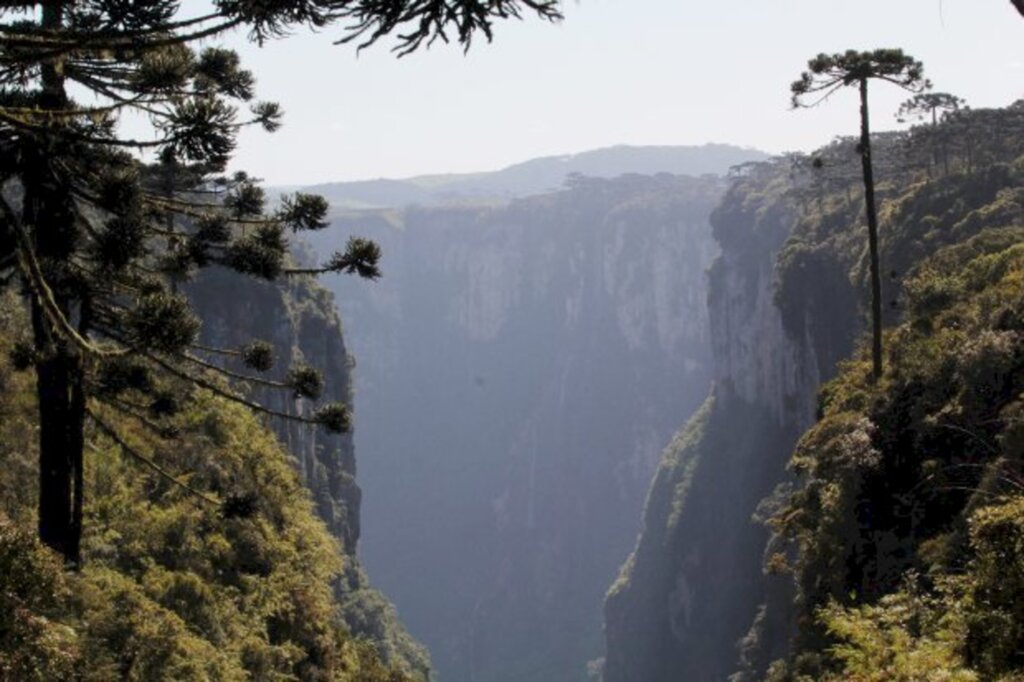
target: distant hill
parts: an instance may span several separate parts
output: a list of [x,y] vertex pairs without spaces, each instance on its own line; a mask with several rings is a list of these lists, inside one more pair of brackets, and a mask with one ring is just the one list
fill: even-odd
[[552,191],[561,188],[567,176],[577,173],[588,176],[609,178],[632,173],[651,175],[662,173],[697,176],[708,174],[724,174],[731,166],[750,161],[763,160],[768,156],[760,151],[722,144],[708,144],[700,146],[615,146],[575,154],[537,158],[491,172],[425,175],[406,179],[383,179],[321,184],[302,188],[325,196],[337,208],[376,208],[501,201]]

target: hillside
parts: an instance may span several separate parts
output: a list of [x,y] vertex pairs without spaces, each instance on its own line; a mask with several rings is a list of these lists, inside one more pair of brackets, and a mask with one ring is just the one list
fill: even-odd
[[117,679],[156,681],[273,679],[278,680],[400,681],[414,678],[382,662],[373,643],[350,636],[331,586],[347,568],[337,542],[314,512],[313,502],[272,433],[246,410],[202,392],[173,419],[173,432],[157,435],[141,419],[102,408],[96,417],[122,435],[116,440],[98,427],[87,432],[87,452],[84,570],[66,574],[54,554],[37,543],[33,531],[36,488],[35,407],[30,374],[16,369],[8,358],[26,319],[10,295],[0,305],[0,485],[0,678],[12,680]]
[[[772,678],[868,680],[975,679],[965,666],[978,666],[982,680],[1013,669],[1012,657],[995,652],[1015,641],[1013,581],[997,596],[989,572],[993,551],[1013,562],[1011,511],[1019,493],[1012,483],[1001,489],[994,479],[1014,481],[1021,450],[1012,434],[1021,342],[1013,321],[1018,292],[1024,111],[1019,104],[1004,110],[978,110],[933,127],[877,137],[887,318],[887,376],[876,386],[868,385],[860,341],[865,329],[865,231],[852,142],[840,141],[807,157],[784,158],[743,168],[711,218],[722,253],[710,271],[708,300],[716,378],[709,402],[667,448],[647,500],[642,536],[607,597],[605,681],[763,680],[773,660]],[[991,624],[974,631],[940,619],[942,605],[919,613],[934,616],[923,631],[908,620],[907,600],[919,605],[946,595],[943,576],[964,572],[974,576],[955,602],[972,622],[971,595],[983,595],[1010,629],[996,638]],[[936,165],[936,144],[943,141],[952,160],[948,171]],[[957,677],[941,677],[943,661],[965,667]],[[1009,535],[986,534],[988,520],[997,518]],[[907,647],[922,667],[897,669],[904,662]],[[900,592],[911,572],[929,579]],[[816,393],[839,370],[842,378]],[[977,641],[969,632],[985,632],[989,640]]]
[[765,154],[754,150],[721,144],[708,144],[701,146],[618,146],[565,155],[533,159],[491,172],[418,176],[406,179],[384,179],[314,185],[303,189],[324,195],[334,207],[354,209],[379,208],[402,208],[409,205],[504,202],[517,198],[556,191],[562,188],[568,176],[576,174],[590,177],[611,178],[624,174],[652,175],[662,173],[681,175],[724,174],[734,165],[765,158]]
[[[323,373],[326,399],[354,403],[352,370],[354,361],[349,353],[334,298],[319,282],[307,277],[292,278],[282,283],[257,282],[221,268],[206,271],[187,285],[187,292],[203,322],[201,343],[213,348],[238,348],[256,338],[269,343],[279,368],[308,362]],[[337,434],[276,418],[267,423],[287,452],[305,487],[310,491],[316,513],[339,544],[344,557],[342,573],[333,581],[335,597],[342,606],[345,623],[355,635],[372,640],[387,660],[427,678],[431,667],[428,652],[408,635],[389,601],[371,585],[358,557],[363,496],[357,480],[357,459],[352,432]],[[256,386],[248,389],[261,404],[286,414],[308,412],[309,406],[282,391]],[[244,374],[242,362],[228,359],[227,368]],[[210,362],[225,363],[223,357],[209,357]]]

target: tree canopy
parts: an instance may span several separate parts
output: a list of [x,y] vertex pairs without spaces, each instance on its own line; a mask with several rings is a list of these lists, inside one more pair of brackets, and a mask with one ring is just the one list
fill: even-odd
[[[809,61],[807,70],[791,86],[793,107],[815,106],[842,87],[856,85],[869,79],[882,80],[914,92],[919,92],[929,88],[931,84],[923,77],[923,64],[899,49],[888,48],[862,52],[854,50],[829,55],[822,53]],[[817,94],[817,99],[807,102],[806,97]]]
[[966,105],[965,100],[949,93],[939,92],[921,92],[902,103],[896,115],[900,121],[930,119],[933,125],[937,124],[940,114],[957,110]]
[[[860,140],[858,148],[861,157],[869,240],[872,311],[872,377],[877,380],[882,376],[882,300],[878,239],[878,224],[872,158],[868,100],[868,83],[872,80],[881,80],[915,93],[921,93],[932,86],[924,77],[922,63],[898,49],[879,49],[863,52],[852,50],[830,55],[822,53],[808,62],[808,68],[791,86],[793,107],[817,106],[842,87],[857,86],[860,98]],[[813,97],[809,103],[807,97]]]
[[[81,531],[83,434],[88,420],[105,432],[104,408],[126,413],[158,433],[170,434],[162,423],[198,387],[262,411],[339,430],[348,429],[349,415],[344,404],[327,404],[282,415],[245,398],[247,383],[280,388],[309,403],[319,398],[323,384],[315,368],[300,365],[268,379],[274,362],[259,340],[243,348],[207,348],[196,345],[199,324],[177,286],[199,268],[218,265],[264,279],[331,271],[378,277],[379,248],[357,237],[320,267],[293,268],[289,263],[289,233],[325,228],[328,205],[322,197],[298,193],[284,199],[276,210],[266,211],[264,192],[246,173],[225,174],[240,128],[257,125],[271,133],[281,125],[281,107],[255,98],[255,78],[232,51],[208,43],[239,28],[258,44],[303,28],[340,27],[338,42],[366,47],[390,37],[399,56],[450,39],[468,49],[477,34],[491,40],[494,21],[532,14],[552,21],[561,17],[554,0],[217,0],[198,14],[171,0],[55,0],[4,3],[0,20],[0,283],[19,284],[31,311],[32,328],[16,349],[19,365],[36,371],[40,414],[40,537],[76,565]],[[130,113],[149,123],[144,135],[126,136],[119,123]],[[241,359],[245,372],[228,372],[217,358]]]

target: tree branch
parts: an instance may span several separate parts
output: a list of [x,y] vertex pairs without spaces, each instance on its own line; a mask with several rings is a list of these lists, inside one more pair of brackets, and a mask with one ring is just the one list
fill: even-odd
[[20,269],[25,276],[30,288],[57,331],[70,340],[80,351],[89,355],[104,357],[113,357],[127,354],[127,349],[105,349],[92,344],[77,331],[66,318],[57,304],[53,292],[46,281],[32,248],[31,243],[18,218],[5,200],[0,197],[0,211],[6,221],[13,229],[18,241],[18,252]]
[[166,480],[190,493],[205,503],[219,507],[221,503],[216,499],[180,480],[150,458],[145,456],[126,442],[114,428],[110,426],[97,416],[93,410],[86,408],[86,414],[94,424],[127,454],[152,470]]

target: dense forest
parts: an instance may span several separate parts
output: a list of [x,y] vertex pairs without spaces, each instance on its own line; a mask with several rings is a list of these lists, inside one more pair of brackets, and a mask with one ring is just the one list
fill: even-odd
[[[11,680],[108,679],[161,680],[330,679],[361,681],[418,679],[411,674],[429,664],[413,645],[408,650],[387,609],[374,605],[375,596],[350,576],[360,570],[326,526],[275,433],[242,407],[210,394],[201,394],[167,426],[174,429],[173,439],[157,437],[135,419],[111,412],[108,420],[117,433],[92,432],[87,439],[90,459],[86,482],[91,501],[85,516],[84,569],[71,573],[30,533],[37,496],[35,481],[38,455],[30,437],[38,430],[31,379],[8,359],[26,319],[15,298],[4,298],[0,341],[3,345],[0,466],[0,563],[4,582],[0,652],[0,677]],[[393,663],[384,663],[373,640],[353,636],[359,631],[397,643],[387,650]],[[198,491],[236,491],[223,506]],[[350,615],[362,608],[358,621]]]
[[962,111],[940,123],[876,137],[886,321],[884,375],[872,380],[870,348],[858,342],[869,327],[868,264],[856,141],[844,139],[808,155],[789,156],[741,167],[711,221],[723,253],[710,270],[708,299],[715,361],[715,384],[707,402],[666,449],[647,501],[643,534],[606,601],[606,680],[834,679],[853,680],[997,679],[1018,670],[1019,629],[1015,572],[1020,565],[1018,525],[1020,444],[1016,438],[1022,371],[1019,321],[1024,106],[1019,102],[1003,110]]
[[[790,87],[792,108],[825,107],[843,89],[859,98],[859,133],[807,152],[772,155],[733,145],[612,147],[518,162],[501,170],[272,188],[233,165],[242,130],[278,131],[282,107],[257,98],[257,78],[221,40],[264,46],[300,30],[335,30],[335,48],[356,53],[382,43],[400,58],[449,42],[467,53],[513,19],[562,20],[558,0],[211,0],[202,11],[171,0],[49,0],[6,3],[0,9],[0,681],[584,682],[1011,682],[1024,680],[1024,100],[985,109],[933,88],[920,61],[896,48],[818,54]],[[878,88],[903,91],[894,131],[873,108]]]

